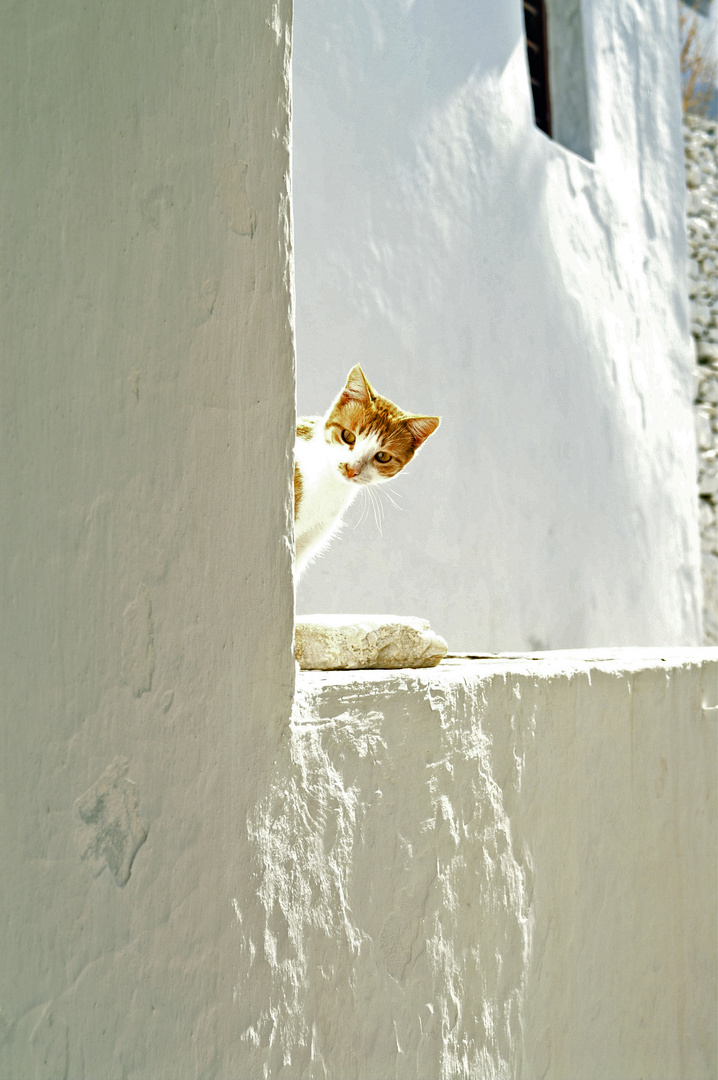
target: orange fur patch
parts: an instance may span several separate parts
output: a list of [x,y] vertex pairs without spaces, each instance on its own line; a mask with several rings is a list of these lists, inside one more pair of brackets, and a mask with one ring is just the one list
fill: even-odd
[[[297,419],[296,432],[297,437],[308,441],[312,438],[318,418],[314,417],[305,417]],[[294,472],[294,515],[296,520],[299,506],[303,493],[303,482],[300,469],[295,461]]]
[[312,439],[316,423],[316,418],[300,418],[297,423],[296,430],[296,436],[308,441]]

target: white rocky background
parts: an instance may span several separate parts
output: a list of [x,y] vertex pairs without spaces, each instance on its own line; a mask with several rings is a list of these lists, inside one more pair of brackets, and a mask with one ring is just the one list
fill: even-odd
[[718,645],[718,169],[716,157],[717,123],[687,114],[684,125],[687,188],[687,220],[689,251],[688,273],[691,304],[691,328],[696,347],[694,403],[699,466],[698,487],[704,597],[703,610],[705,645]]

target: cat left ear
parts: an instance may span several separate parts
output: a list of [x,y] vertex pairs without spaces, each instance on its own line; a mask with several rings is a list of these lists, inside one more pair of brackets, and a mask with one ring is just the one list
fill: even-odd
[[439,425],[440,421],[440,417],[428,416],[413,416],[405,419],[405,424],[414,442],[414,449],[416,450],[436,429]]
[[349,401],[356,401],[364,403],[368,403],[371,396],[371,389],[360,366],[356,365],[350,372],[347,378],[346,384],[340,396],[340,403],[344,404]]

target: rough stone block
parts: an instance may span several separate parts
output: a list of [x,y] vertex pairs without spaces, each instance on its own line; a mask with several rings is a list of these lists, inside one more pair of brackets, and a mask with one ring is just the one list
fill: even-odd
[[301,668],[307,670],[424,668],[436,666],[447,652],[447,643],[432,631],[427,621],[419,618],[389,615],[310,615],[297,620],[295,631],[295,656]]
[[702,380],[700,391],[701,397],[703,401],[713,404],[718,404],[718,379],[712,376]]
[[704,409],[696,410],[695,416],[696,434],[698,445],[701,450],[710,450],[713,445],[713,434],[710,417]]
[[701,341],[698,345],[697,351],[698,359],[703,362],[718,359],[718,346],[710,343]]
[[698,483],[699,487],[699,494],[702,496],[711,496],[718,492],[718,472],[714,469],[700,470]]
[[700,187],[702,179],[700,170],[696,165],[692,165],[686,169],[686,179],[688,187],[695,190]]

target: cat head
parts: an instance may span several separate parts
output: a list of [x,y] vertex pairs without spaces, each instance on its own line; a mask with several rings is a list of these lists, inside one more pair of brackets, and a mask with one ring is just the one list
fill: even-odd
[[326,441],[336,449],[340,475],[349,483],[361,485],[387,481],[402,470],[422,444],[438,427],[441,418],[405,413],[372,389],[358,364],[350,371],[345,386],[326,417],[324,431]]

